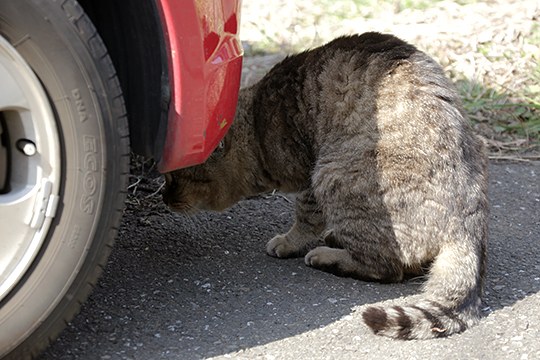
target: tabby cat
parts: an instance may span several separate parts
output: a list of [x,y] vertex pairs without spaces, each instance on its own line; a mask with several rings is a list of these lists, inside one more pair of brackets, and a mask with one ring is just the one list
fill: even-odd
[[269,255],[280,258],[304,257],[307,265],[330,273],[370,281],[397,282],[412,276],[427,275],[422,300],[410,305],[385,307],[369,306],[362,317],[374,333],[400,339],[422,339],[445,336],[463,331],[479,320],[485,269],[488,214],[486,160],[482,142],[473,134],[455,89],[436,62],[413,46],[391,35],[366,33],[362,35],[341,37],[321,47],[285,58],[255,85],[241,90],[234,124],[222,142],[205,164],[167,173],[164,200],[174,211],[188,212],[199,209],[223,210],[243,198],[275,189],[297,193],[295,223],[286,234],[276,236],[268,242],[266,250]]

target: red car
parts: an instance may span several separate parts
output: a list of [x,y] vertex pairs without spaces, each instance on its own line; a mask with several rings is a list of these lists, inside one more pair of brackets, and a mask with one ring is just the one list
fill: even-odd
[[0,357],[19,359],[33,357],[49,344],[75,314],[94,286],[104,266],[121,219],[129,170],[130,151],[156,159],[160,171],[164,172],[204,162],[225,134],[234,117],[241,73],[242,53],[239,37],[240,0],[132,0],[0,0]]

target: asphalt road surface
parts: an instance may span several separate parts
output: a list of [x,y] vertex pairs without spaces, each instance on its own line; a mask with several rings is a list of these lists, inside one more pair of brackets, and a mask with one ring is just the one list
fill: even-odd
[[382,301],[399,302],[418,293],[420,285],[418,281],[384,285],[341,278],[306,267],[302,259],[280,260],[265,255],[265,244],[273,235],[286,231],[291,224],[293,204],[285,196],[275,195],[244,201],[225,213],[202,213],[193,218],[186,218],[170,212],[150,195],[152,190],[141,186],[138,197],[131,198],[116,245],[101,281],[80,313],[44,355],[43,359],[277,359],[540,359],[540,163],[492,163],[490,167],[490,188],[491,210],[488,275],[483,318],[480,324],[464,333],[445,339],[402,342],[374,336],[361,321],[360,312],[364,306]]

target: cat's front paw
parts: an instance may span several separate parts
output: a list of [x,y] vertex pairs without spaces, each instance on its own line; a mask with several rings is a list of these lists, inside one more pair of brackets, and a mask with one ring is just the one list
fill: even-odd
[[284,258],[301,257],[305,255],[307,251],[304,247],[300,248],[298,245],[288,239],[287,235],[277,235],[268,242],[266,246],[266,250],[267,254],[273,257]]

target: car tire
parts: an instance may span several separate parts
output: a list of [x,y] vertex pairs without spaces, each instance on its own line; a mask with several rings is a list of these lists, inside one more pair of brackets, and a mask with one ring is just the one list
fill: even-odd
[[26,359],[35,357],[54,340],[78,311],[94,286],[105,265],[121,220],[129,169],[129,142],[128,125],[120,85],[105,47],[91,22],[76,1],[34,0],[0,0],[0,287],[0,339],[0,358]]

